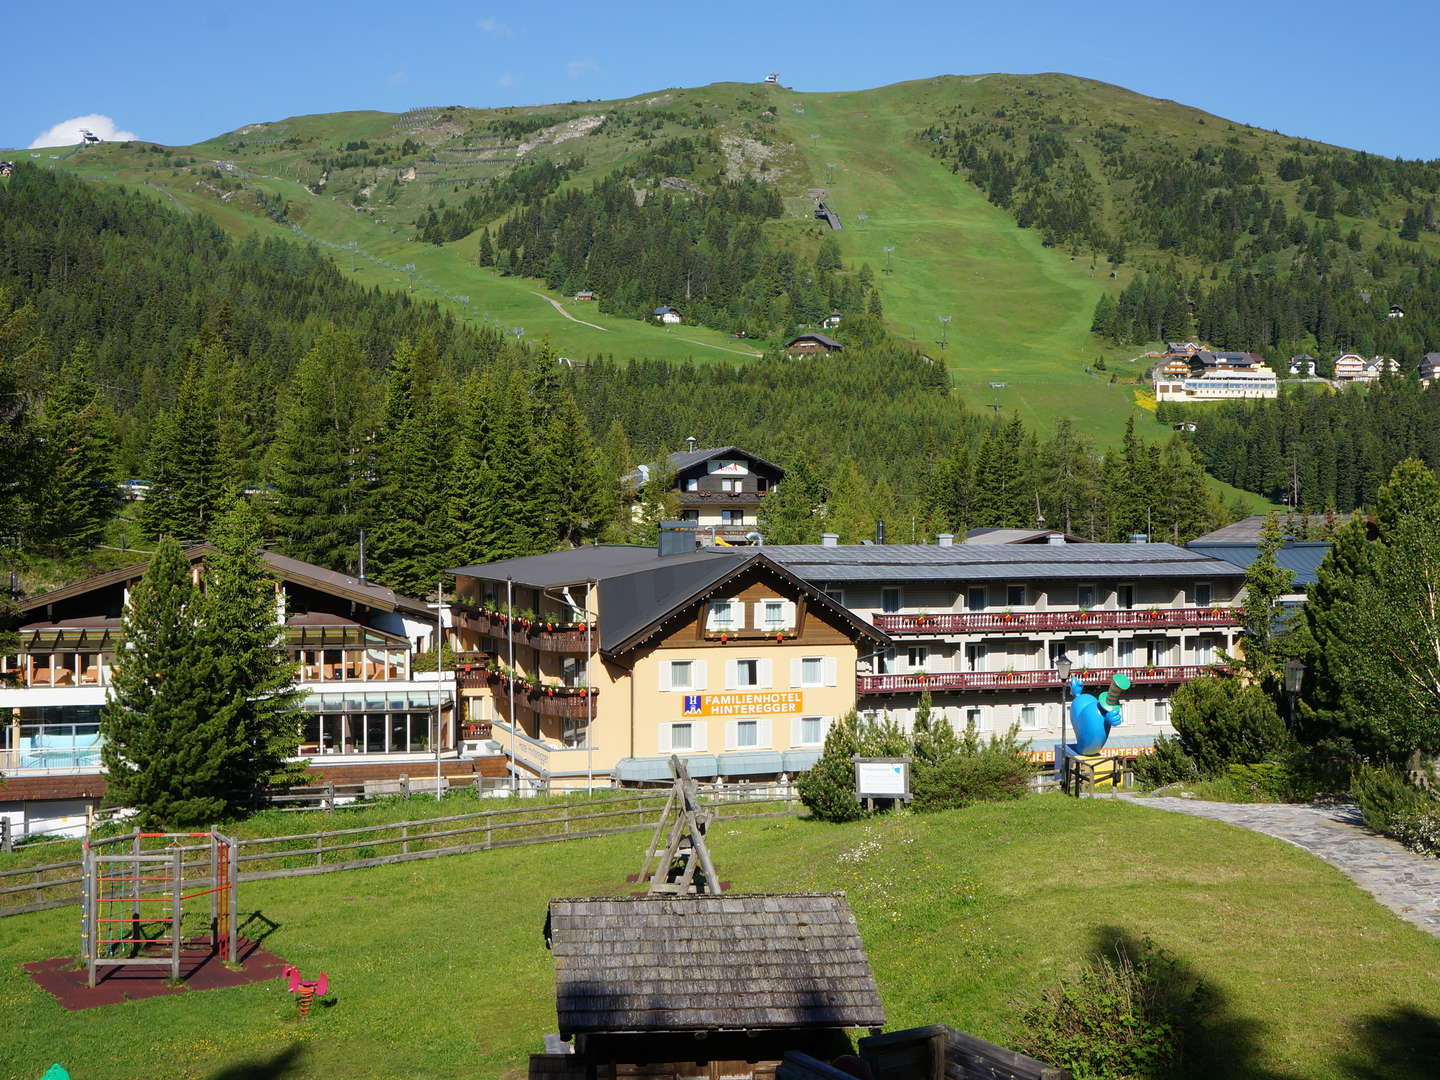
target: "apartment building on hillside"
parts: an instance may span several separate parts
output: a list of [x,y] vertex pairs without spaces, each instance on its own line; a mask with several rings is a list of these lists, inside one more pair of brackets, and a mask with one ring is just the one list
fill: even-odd
[[1156,401],[1163,402],[1177,402],[1276,397],[1278,392],[1277,376],[1259,355],[1249,353],[1200,350],[1186,356],[1168,356],[1167,362],[1155,370]]
[[786,473],[783,468],[735,446],[703,449],[694,449],[692,438],[690,450],[669,454],[664,463],[640,466],[626,478],[633,492],[662,470],[672,474],[680,517],[691,525],[702,542],[751,543],[749,536],[757,530],[759,508],[765,497],[777,488]]
[[841,545],[765,546],[765,555],[888,635],[894,644],[861,656],[856,696],[862,712],[888,713],[908,727],[923,693],[930,693],[933,711],[961,730],[972,721],[983,734],[1000,733],[1017,723],[1037,761],[1053,761],[1053,745],[1059,740],[1063,690],[1054,663],[1064,653],[1088,688],[1102,690],[1117,670],[1129,674],[1134,684],[1124,706],[1125,723],[1113,733],[1106,752],[1122,755],[1147,752],[1158,734],[1171,734],[1168,700],[1177,685],[1210,672],[1222,654],[1231,652],[1240,629],[1243,570],[1231,563],[1164,543],[1073,544],[1060,535],[1043,544],[955,544],[943,535],[937,545]]

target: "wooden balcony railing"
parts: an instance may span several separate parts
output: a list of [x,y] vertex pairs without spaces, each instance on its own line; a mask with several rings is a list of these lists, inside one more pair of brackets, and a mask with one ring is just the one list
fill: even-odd
[[[516,640],[544,652],[585,653],[587,644],[587,632],[583,623],[573,624],[543,619],[514,618],[498,612],[488,612],[472,607],[459,607],[455,615],[459,626],[477,633],[499,638],[507,638],[513,632]],[[598,626],[590,634],[591,643],[598,640]]]
[[1082,632],[1092,630],[1132,629],[1137,630],[1236,626],[1242,621],[1243,609],[1231,607],[1207,607],[1035,612],[976,612],[921,615],[882,614],[874,616],[874,626],[892,635],[934,635],[1021,632]]
[[[857,689],[860,694],[894,693],[914,693],[953,690],[991,690],[1053,688],[1059,692],[1060,681],[1056,671],[1046,669],[1005,672],[965,672],[862,675],[857,677]],[[1080,677],[1086,686],[1105,686],[1116,673],[1127,673],[1134,684],[1160,684],[1184,682],[1224,670],[1214,665],[1183,665],[1112,668],[1076,669],[1071,673]]]

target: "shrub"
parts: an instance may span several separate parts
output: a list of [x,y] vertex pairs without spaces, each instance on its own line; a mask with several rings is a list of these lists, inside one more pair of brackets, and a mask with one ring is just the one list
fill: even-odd
[[1353,776],[1352,784],[1366,827],[1397,840],[1412,850],[1422,854],[1440,856],[1440,799],[1415,787],[1394,767],[1360,765]]
[[1204,990],[1166,953],[1147,939],[1133,958],[1124,949],[1117,949],[1115,959],[1101,956],[1021,1008],[1020,1025],[1013,1040],[1020,1051],[1070,1071],[1076,1080],[1121,1080],[1171,1075],[1183,1056],[1185,1031],[1207,1007]]
[[912,772],[915,809],[925,811],[958,808],[980,801],[1015,799],[1027,794],[1034,769],[1020,751],[1015,727],[983,744],[971,732],[954,754],[937,763],[921,765],[918,761]]
[[843,822],[861,818],[865,812],[855,793],[853,757],[861,751],[856,714],[853,710],[833,723],[827,735],[821,757],[812,767],[799,776],[797,786],[801,800],[815,818],[826,821]]
[[1134,763],[1135,778],[1143,788],[1151,789],[1198,779],[1199,773],[1195,761],[1185,752],[1178,738],[1171,738],[1161,735],[1156,738],[1154,753],[1139,756]]
[[1173,722],[1185,750],[1193,759],[1202,776],[1220,776],[1228,764],[1251,764],[1263,761],[1289,748],[1293,744],[1273,701],[1259,686],[1241,684],[1233,678],[1205,677],[1183,684],[1172,697]]

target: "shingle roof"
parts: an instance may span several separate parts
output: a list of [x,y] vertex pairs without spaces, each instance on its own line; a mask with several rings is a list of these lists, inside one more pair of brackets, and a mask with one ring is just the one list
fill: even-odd
[[788,348],[799,342],[807,340],[813,340],[830,349],[837,350],[843,349],[842,345],[833,339],[823,334],[807,332],[796,336],[785,343],[784,348]]
[[1164,578],[1223,578],[1244,576],[1240,568],[1166,543],[1033,545],[967,543],[946,548],[926,545],[856,545],[829,547],[821,545],[768,545],[762,550],[771,558],[805,580],[831,582],[858,581],[969,581],[1019,579]]
[[[739,447],[730,446],[682,451],[669,454],[665,459],[671,471],[677,474],[696,465],[717,457],[742,457],[756,464],[772,469],[780,478],[786,473],[784,468]],[[640,486],[642,479],[639,470],[633,470],[622,479],[632,488]]]
[[754,1029],[880,1027],[886,1019],[854,918],[842,893],[551,900],[545,930],[555,957],[557,1013],[561,1035],[598,1032],[677,1032]]
[[[1276,552],[1276,563],[1293,573],[1293,585],[1301,589],[1307,589],[1316,582],[1318,569],[1332,546],[1329,542],[1310,542],[1288,541]],[[1188,549],[1215,558],[1224,560],[1246,569],[1259,555],[1258,543],[1233,541],[1227,542],[1213,542],[1194,541],[1187,545]]]

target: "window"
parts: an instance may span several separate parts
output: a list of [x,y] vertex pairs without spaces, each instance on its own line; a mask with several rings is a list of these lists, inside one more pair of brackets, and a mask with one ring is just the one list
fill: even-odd
[[1117,606],[1121,609],[1128,610],[1134,608],[1134,589],[1133,585],[1127,584],[1117,586]]
[[877,674],[889,674],[893,672],[896,658],[896,651],[893,647],[879,651],[875,655],[875,670]]
[[1006,603],[1008,607],[1017,607],[1026,605],[1026,587],[1022,585],[1011,584],[1007,586]]
[[753,748],[759,745],[759,720],[741,720],[736,722],[736,730],[735,747],[740,748]]
[[888,587],[881,589],[881,609],[883,613],[888,614],[898,613],[902,606],[902,593],[900,588]]
[[816,716],[812,717],[800,717],[795,721],[794,743],[799,746],[817,746],[823,744],[826,734],[827,723],[824,717]]
[[1193,586],[1192,601],[1193,605],[1199,607],[1205,607],[1212,604],[1212,587],[1210,582],[1195,582]]
[[785,601],[777,600],[761,601],[763,620],[763,629],[773,632],[781,630],[786,628],[785,610]]
[[1022,706],[1020,713],[1020,728],[1023,730],[1035,730],[1039,728],[1038,714],[1038,709],[1034,706]]
[[1194,648],[1194,664],[1199,665],[1208,665],[1214,662],[1214,639],[1202,637],[1196,640]]
[[836,663],[833,658],[813,657],[807,657],[791,660],[791,687],[811,687],[832,686],[836,684]]
[[744,626],[744,602],[739,600],[714,600],[709,603],[706,627],[707,631],[714,633],[734,632]]
[[982,672],[987,670],[987,646],[983,644],[967,644],[965,647],[966,669],[971,672]]
[[735,493],[742,491],[742,481],[737,478],[722,478],[721,483],[721,488],[722,492]]
[[684,721],[659,725],[659,749],[661,753],[676,752],[703,751],[707,749],[707,730],[704,722]]
[[759,493],[766,493],[769,489],[769,482],[767,478],[761,476],[757,476],[756,481],[756,491]]
[[986,730],[984,722],[983,712],[982,708],[974,707],[965,709],[965,717],[967,729],[973,728],[977,733]]
[[728,509],[721,509],[720,514],[720,523],[723,525],[738,525],[743,524],[743,511]]
[[692,724],[686,723],[676,723],[669,725],[669,749],[673,751],[689,750],[694,748],[693,743],[694,730]]
[[769,689],[772,684],[772,661],[768,659],[757,659],[748,658],[726,661],[726,689]]
[[693,661],[673,661],[669,663],[670,683],[669,688],[673,690],[688,690],[692,688],[693,680]]
[[968,611],[984,611],[988,605],[988,591],[986,586],[970,586],[966,592],[966,603]]
[[907,666],[910,671],[923,671],[927,670],[928,652],[928,647],[922,646],[909,646],[907,650]]
[[692,477],[685,480],[685,491],[698,491],[698,478]]
[[823,593],[837,604],[844,606],[845,602],[845,593],[842,587],[835,585],[828,585],[823,588]]
[[1082,609],[1087,609],[1094,606],[1096,593],[1096,587],[1092,584],[1083,584],[1077,586],[1077,606]]
[[1169,715],[1169,701],[1161,700],[1154,703],[1154,721],[1157,726],[1168,726],[1170,722]]

